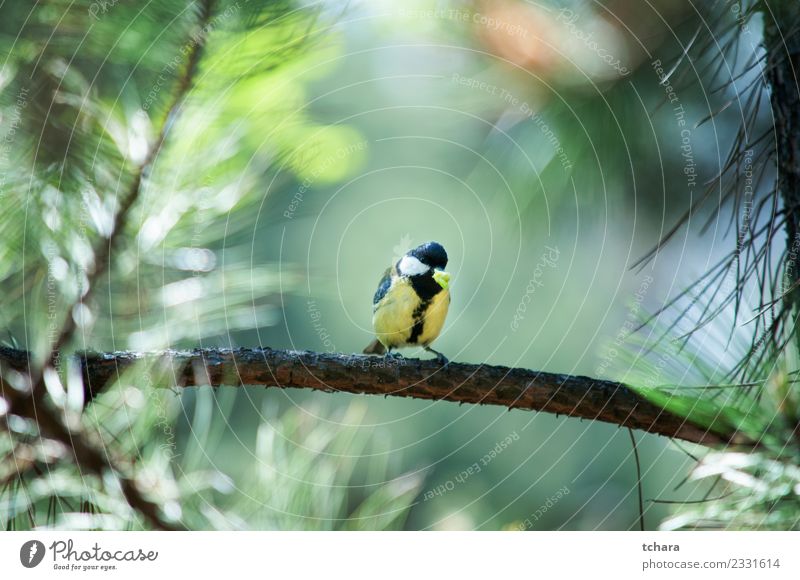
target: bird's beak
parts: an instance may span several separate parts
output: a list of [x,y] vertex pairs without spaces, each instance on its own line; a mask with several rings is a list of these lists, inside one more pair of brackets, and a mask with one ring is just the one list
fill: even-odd
[[444,289],[448,289],[449,284],[450,280],[450,274],[444,271],[440,270],[434,270],[433,275],[434,280]]

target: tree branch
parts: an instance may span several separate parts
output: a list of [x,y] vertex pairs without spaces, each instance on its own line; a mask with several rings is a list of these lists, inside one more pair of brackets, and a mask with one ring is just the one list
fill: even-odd
[[[774,124],[774,136],[776,144],[776,164],[777,168],[776,187],[782,198],[786,214],[787,251],[781,290],[784,294],[783,301],[790,320],[796,351],[800,354],[800,209],[800,123],[800,13],[796,2],[765,2],[763,6],[765,47],[767,51],[767,79],[771,89],[770,98]],[[795,413],[789,418],[794,424],[795,439],[800,440],[800,415]]]
[[[70,307],[65,309],[67,316],[43,359],[43,363],[38,365],[25,353],[25,365],[23,369],[15,368],[27,377],[29,389],[20,391],[4,383],[2,376],[5,367],[0,365],[0,394],[9,405],[9,412],[32,419],[38,424],[41,435],[55,439],[71,448],[78,464],[100,475],[107,469],[111,470],[116,476],[126,501],[144,517],[156,529],[173,529],[172,525],[161,517],[158,506],[145,497],[136,486],[135,481],[114,464],[103,451],[86,439],[81,430],[64,425],[55,411],[47,405],[39,404],[44,388],[44,374],[47,369],[55,366],[57,371],[60,350],[73,338],[77,324]],[[81,302],[88,302],[97,282],[110,268],[112,251],[122,237],[131,210],[140,196],[143,184],[147,181],[154,162],[165,143],[171,120],[179,111],[193,83],[204,44],[208,26],[212,18],[215,0],[204,0],[201,6],[198,22],[199,33],[187,44],[185,69],[178,79],[178,84],[160,128],[158,136],[148,150],[146,157],[137,168],[126,192],[121,196],[110,234],[94,248],[94,269],[87,274],[88,290],[73,306]]]
[[[786,215],[787,251],[783,288],[787,310],[794,319],[794,335],[800,338],[800,325],[796,324],[800,312],[800,233],[800,171],[800,82],[797,78],[800,74],[800,12],[795,2],[772,2],[763,4],[765,46],[767,50],[767,78],[771,90],[770,97],[774,123],[774,135],[776,147],[777,181],[776,187],[782,197],[784,206],[788,210]],[[797,345],[800,349],[800,339]]]
[[[189,351],[170,351],[146,354],[126,352],[80,354],[87,401],[136,363],[148,360],[158,371],[153,379],[159,386],[254,385],[285,388],[306,388],[330,392],[397,396],[464,403],[497,405],[509,408],[539,411],[601,421],[707,445],[737,442],[733,438],[711,432],[666,411],[639,396],[630,388],[620,383],[583,377],[496,366],[452,363],[443,369],[433,360],[381,358],[361,355],[324,354],[307,351],[289,351],[266,348],[229,350],[208,348]],[[27,352],[0,347],[0,364],[25,372]]]

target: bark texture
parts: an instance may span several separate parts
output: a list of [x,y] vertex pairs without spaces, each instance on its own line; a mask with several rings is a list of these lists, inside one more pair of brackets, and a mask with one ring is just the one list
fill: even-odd
[[[202,349],[144,354],[127,352],[81,354],[80,359],[88,401],[132,365],[146,358],[152,365],[149,380],[162,387],[179,387],[213,385],[309,388],[322,391],[407,397],[463,403],[499,405],[509,408],[539,411],[601,421],[702,444],[726,443],[731,441],[668,412],[642,398],[630,388],[620,383],[584,377],[497,366],[453,363],[441,368],[434,360],[396,359],[359,355],[325,354],[306,351],[289,351],[266,348]],[[26,373],[27,353],[0,347],[0,361],[4,365]]]

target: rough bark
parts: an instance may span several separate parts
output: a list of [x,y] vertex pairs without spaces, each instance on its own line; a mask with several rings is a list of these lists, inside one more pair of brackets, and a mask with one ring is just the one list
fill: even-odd
[[[83,354],[80,358],[88,400],[135,363],[147,358],[153,366],[148,380],[165,387],[240,385],[305,388],[331,392],[397,396],[475,404],[499,405],[512,409],[534,410],[605,422],[698,443],[711,444],[730,442],[723,437],[665,411],[642,398],[624,384],[580,376],[557,374],[499,366],[452,363],[442,369],[434,360],[390,359],[359,355],[324,354],[306,351],[289,351],[266,348],[242,349],[207,349],[188,351],[169,351],[147,355],[129,352]],[[0,347],[0,364],[25,372],[27,364],[27,353]]]

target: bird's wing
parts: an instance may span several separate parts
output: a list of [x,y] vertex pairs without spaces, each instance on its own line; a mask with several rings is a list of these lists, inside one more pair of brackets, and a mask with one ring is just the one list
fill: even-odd
[[373,299],[373,305],[377,305],[385,296],[391,286],[392,282],[392,274],[393,268],[389,267],[384,273],[379,283]]

